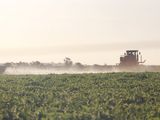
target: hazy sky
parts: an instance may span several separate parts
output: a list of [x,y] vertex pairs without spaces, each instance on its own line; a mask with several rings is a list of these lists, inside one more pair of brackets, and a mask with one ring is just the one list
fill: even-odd
[[58,62],[62,62],[64,57],[70,57],[76,62],[81,61],[79,62],[90,64],[96,63],[101,64],[115,64],[119,62],[119,56],[127,49],[139,49],[143,54],[145,59],[147,59],[147,64],[160,64],[160,0],[0,0],[0,55],[1,53],[0,62],[17,61],[29,61],[38,60],[44,62],[49,62],[53,61]]

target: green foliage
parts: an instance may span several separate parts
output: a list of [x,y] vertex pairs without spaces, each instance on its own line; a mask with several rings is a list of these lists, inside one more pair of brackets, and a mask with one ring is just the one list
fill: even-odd
[[3,75],[0,76],[0,119],[3,120],[54,120],[52,119],[61,120],[125,120],[150,120],[154,119],[156,120],[160,119],[160,73],[110,73],[106,74],[75,74],[71,75],[67,74],[59,75],[23,75],[19,76]]

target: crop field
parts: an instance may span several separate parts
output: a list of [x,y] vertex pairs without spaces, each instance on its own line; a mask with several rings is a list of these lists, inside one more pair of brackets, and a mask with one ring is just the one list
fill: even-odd
[[104,74],[99,73],[97,74],[81,74],[45,75],[0,75],[0,119],[3,120],[160,120],[160,73],[102,73]]

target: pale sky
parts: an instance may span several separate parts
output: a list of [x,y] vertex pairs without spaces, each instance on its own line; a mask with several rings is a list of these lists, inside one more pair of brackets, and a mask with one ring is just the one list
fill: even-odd
[[119,57],[124,53],[126,49],[139,49],[142,53],[147,61],[147,64],[160,64],[160,0],[0,0],[0,62],[8,62],[15,61],[13,62],[23,61],[28,62],[38,60],[42,62],[63,62],[63,58],[70,57],[75,62],[81,62],[87,64],[115,64],[119,62]]

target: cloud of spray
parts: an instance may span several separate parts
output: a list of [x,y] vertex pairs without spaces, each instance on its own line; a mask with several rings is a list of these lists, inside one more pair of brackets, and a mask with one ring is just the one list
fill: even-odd
[[76,74],[91,73],[105,73],[116,72],[120,72],[119,70],[115,68],[109,70],[105,69],[107,70],[99,70],[91,68],[84,70],[76,69],[72,68],[66,69],[61,69],[59,70],[54,68],[44,69],[37,68],[31,67],[9,67],[5,70],[4,74],[13,75],[24,75],[31,74],[36,75],[51,74]]
[[37,75],[54,74],[75,74],[92,73],[104,73],[121,72],[160,72],[160,66],[141,66],[133,67],[121,68],[118,66],[112,66],[112,68],[109,67],[108,69],[106,66],[106,69],[101,70],[94,68],[89,68],[84,70],[82,69],[76,69],[72,68],[66,69],[59,69],[53,68],[45,69],[30,67],[8,67],[4,73],[4,74],[13,75],[26,75],[30,74]]

